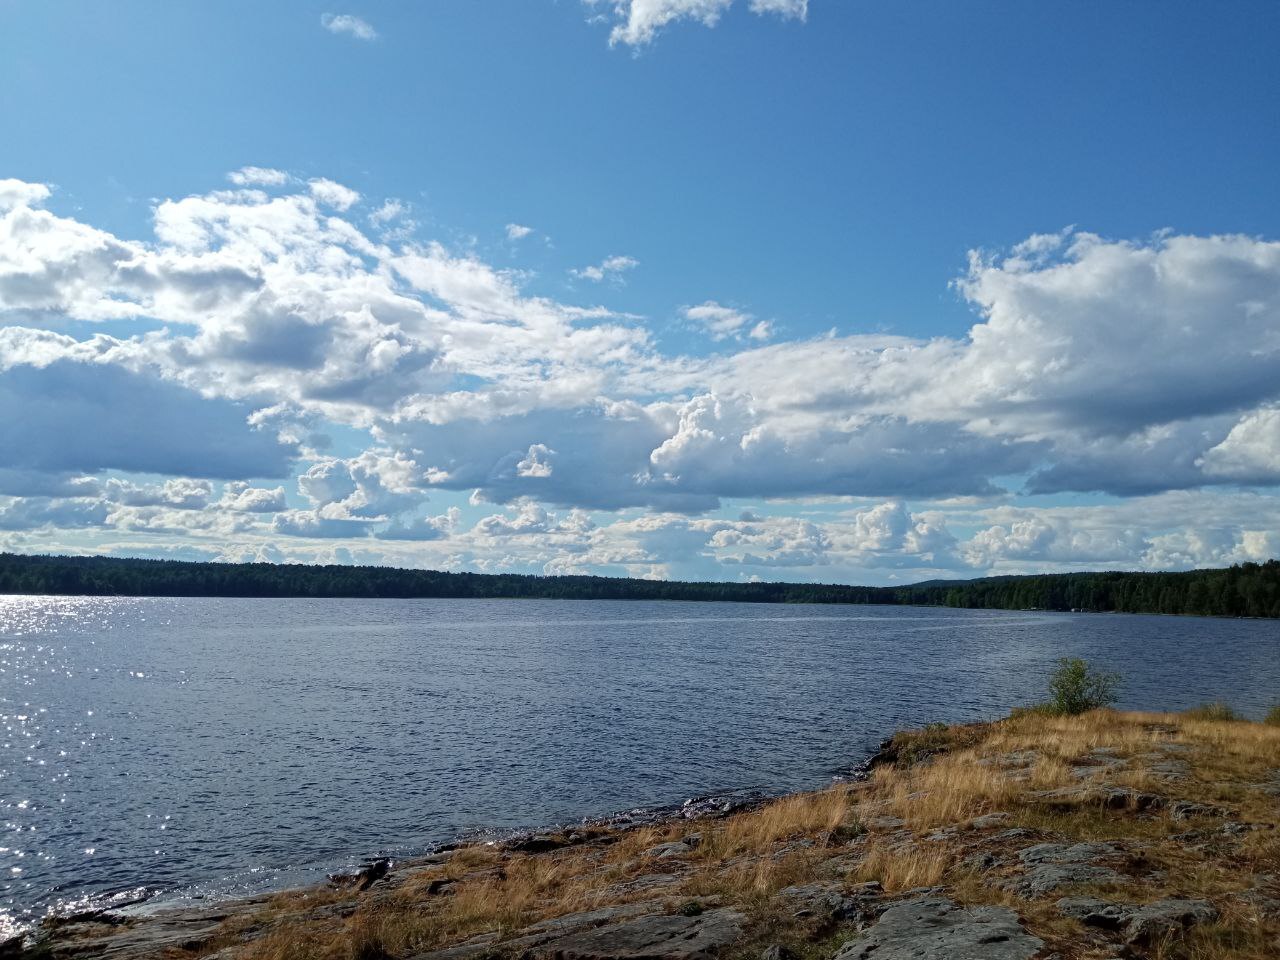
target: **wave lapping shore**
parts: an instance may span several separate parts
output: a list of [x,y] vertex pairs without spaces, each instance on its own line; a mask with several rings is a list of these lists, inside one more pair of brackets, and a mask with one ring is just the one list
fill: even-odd
[[328,886],[144,915],[108,911],[51,921],[26,942],[0,946],[0,957],[128,960],[488,960],[501,957],[556,960],[700,960],[716,956],[773,960],[1024,960],[1119,957],[1200,960],[1263,960],[1280,952],[1280,728],[1242,721],[1212,721],[1177,715],[1096,711],[1075,717],[1024,715],[993,723],[929,728],[899,734],[881,751],[869,778],[739,808],[628,825],[590,825],[498,843],[470,844],[403,864],[377,864]]

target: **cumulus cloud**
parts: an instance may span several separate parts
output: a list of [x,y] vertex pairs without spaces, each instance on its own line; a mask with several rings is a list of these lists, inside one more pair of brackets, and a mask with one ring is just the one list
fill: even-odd
[[354,15],[325,13],[321,17],[321,25],[330,32],[336,34],[346,34],[354,38],[365,41],[371,41],[377,39],[378,35],[373,26],[359,17]]
[[600,282],[606,279],[617,279],[623,273],[631,270],[638,266],[638,261],[631,257],[620,255],[606,257],[600,264],[569,270],[570,274],[576,278],[588,280],[594,282]]
[[506,226],[506,234],[509,241],[517,241],[525,238],[533,233],[534,229],[531,227],[515,223],[508,223]]
[[29,183],[14,179],[0,179],[0,212],[11,210],[18,207],[38,206],[50,197],[51,191],[45,184]]
[[249,513],[268,513],[281,512],[287,508],[285,491],[283,486],[272,488],[255,487],[243,481],[227,483],[222,497],[218,504],[220,508],[231,511]]
[[[10,180],[0,184],[0,407],[20,414],[0,417],[0,495],[12,496],[7,530],[67,522],[158,539],[182,529],[211,549],[349,538],[369,549],[458,549],[478,563],[633,572],[707,572],[707,564],[825,572],[902,566],[974,570],[1079,559],[1152,565],[1257,555],[1271,544],[1264,522],[1204,520],[1198,539],[1146,521],[1104,530],[1046,512],[958,519],[943,500],[1099,490],[1150,503],[1179,492],[1280,483],[1280,244],[1259,238],[1160,235],[1145,241],[1112,241],[1075,230],[1034,236],[1004,253],[975,253],[954,288],[979,314],[966,336],[929,339],[853,334],[765,343],[755,316],[712,300],[684,308],[684,315],[726,346],[710,358],[665,353],[633,318],[527,293],[526,277],[440,243],[396,232],[369,236],[352,215],[360,194],[328,179],[276,182],[245,167],[225,190],[157,202],[153,238],[129,239],[53,211],[49,188]],[[712,529],[693,518],[732,500],[835,498],[877,498],[859,517],[802,529],[755,518]],[[470,494],[508,510],[471,527],[429,498]],[[573,511],[648,511],[664,520],[643,529],[632,517],[587,527]],[[601,281],[635,265],[629,258],[611,258],[576,275]],[[103,471],[149,474],[112,486]],[[360,220],[378,227],[403,212],[395,209]],[[501,539],[517,538],[516,553],[495,553]]]

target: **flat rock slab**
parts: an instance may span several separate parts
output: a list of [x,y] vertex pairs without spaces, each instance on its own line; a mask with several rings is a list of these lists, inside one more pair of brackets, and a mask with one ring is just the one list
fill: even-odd
[[846,946],[836,955],[835,960],[1029,960],[1044,946],[1043,941],[1027,933],[1022,927],[1016,913],[1004,907],[961,907],[946,898],[935,897],[908,901],[889,908],[866,934]]
[[1026,898],[1035,898],[1047,895],[1062,888],[1083,884],[1123,884],[1128,882],[1127,878],[1108,867],[1088,864],[1039,864],[1029,869],[1025,873],[1006,882],[1004,888]]
[[1051,863],[1056,864],[1087,863],[1110,857],[1119,856],[1122,852],[1117,846],[1105,843],[1079,843],[1073,844],[1041,843],[1018,851],[1018,856],[1021,861],[1028,864]]
[[1204,900],[1178,899],[1165,899],[1134,909],[1125,926],[1126,940],[1132,944],[1150,944],[1198,924],[1211,922],[1217,919],[1219,912],[1212,904]]
[[1018,857],[1027,867],[1023,874],[1005,882],[1004,887],[1024,897],[1041,897],[1065,886],[1088,883],[1127,883],[1127,878],[1097,861],[1119,856],[1122,852],[1117,846],[1104,843],[1088,843],[1066,844],[1042,843],[1018,851]]
[[701,960],[712,957],[741,937],[744,917],[736,911],[719,909],[692,916],[649,916],[572,934],[551,941],[531,951],[532,955],[560,960]]

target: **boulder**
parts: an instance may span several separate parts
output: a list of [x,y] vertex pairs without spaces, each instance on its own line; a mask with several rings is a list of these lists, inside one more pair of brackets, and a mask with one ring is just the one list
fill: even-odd
[[556,960],[704,960],[715,955],[741,938],[744,918],[739,912],[719,908],[692,916],[670,915],[641,917],[615,924],[577,932],[550,941],[530,951],[534,956],[552,957]]
[[1102,843],[1086,843],[1068,844],[1042,843],[1020,850],[1017,857],[1028,867],[1023,874],[1006,882],[1004,887],[1024,897],[1040,897],[1065,886],[1087,883],[1126,883],[1127,878],[1097,861],[1121,855],[1122,851],[1113,845]]
[[994,812],[974,818],[969,825],[975,829],[984,829],[993,828],[999,826],[1009,819],[1009,814],[1002,812]]
[[527,853],[540,853],[564,848],[571,845],[571,841],[563,836],[541,835],[528,835],[514,838],[504,843],[504,848],[509,851]]
[[961,907],[946,898],[931,897],[908,901],[889,908],[867,933],[848,944],[836,954],[835,960],[1029,960],[1044,946],[1043,941],[1027,933],[1020,924],[1017,914],[1003,906]]
[[1172,803],[1169,807],[1170,817],[1175,820],[1184,820],[1199,817],[1225,817],[1228,812],[1223,808],[1195,802],[1180,800]]
[[644,856],[652,858],[662,859],[685,856],[693,852],[694,847],[685,841],[675,841],[657,845],[644,851]]
[[378,858],[366,862],[351,873],[341,873],[329,874],[327,878],[331,886],[338,888],[352,888],[362,891],[368,890],[373,884],[387,876],[393,863],[389,858]]
[[1065,887],[1080,884],[1119,884],[1128,882],[1124,876],[1107,867],[1084,864],[1041,864],[1030,869],[1023,874],[1005,883],[1004,888],[1026,898],[1034,898],[1044,896]]
[[1056,905],[1060,912],[1089,926],[1115,930],[1120,928],[1128,918],[1130,910],[1122,905],[1090,897],[1065,897],[1057,901]]
[[1209,901],[1186,899],[1165,899],[1133,909],[1125,925],[1125,936],[1128,943],[1136,945],[1149,945],[1171,935],[1175,935],[1192,926],[1216,920],[1219,915],[1218,911]]

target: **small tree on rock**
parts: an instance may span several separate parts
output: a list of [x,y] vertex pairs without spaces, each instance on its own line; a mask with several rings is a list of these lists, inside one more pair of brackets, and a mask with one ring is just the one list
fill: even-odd
[[1082,658],[1061,658],[1050,680],[1050,706],[1055,714],[1076,715],[1095,709],[1110,706],[1117,702],[1121,679],[1119,675],[1093,668]]

